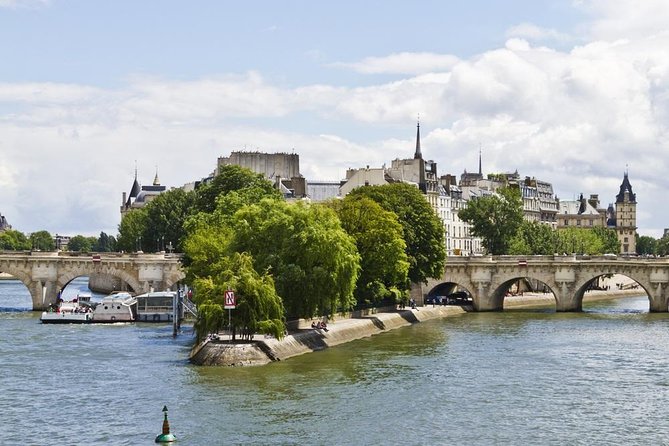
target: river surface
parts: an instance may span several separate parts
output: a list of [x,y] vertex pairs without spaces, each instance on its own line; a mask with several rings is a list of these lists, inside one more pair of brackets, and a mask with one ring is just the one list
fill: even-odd
[[648,298],[638,297],[588,305],[584,314],[557,314],[549,310],[470,314],[418,324],[319,352],[260,367],[246,368],[195,367],[186,361],[193,338],[189,327],[175,339],[170,325],[136,324],[108,325],[41,325],[38,314],[27,310],[31,303],[27,289],[17,281],[0,281],[0,445],[151,445],[161,430],[163,405],[167,405],[170,424],[181,445],[651,445],[669,444],[669,315],[648,313]]

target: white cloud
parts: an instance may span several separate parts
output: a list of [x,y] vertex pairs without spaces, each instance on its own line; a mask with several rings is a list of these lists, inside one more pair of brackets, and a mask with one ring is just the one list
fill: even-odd
[[440,174],[477,170],[479,145],[482,149],[484,172],[514,171],[553,182],[557,193],[568,200],[580,193],[598,193],[603,204],[613,201],[627,164],[639,203],[639,226],[644,234],[667,225],[669,211],[661,206],[669,186],[667,148],[669,141],[669,34],[652,18],[648,33],[642,35],[641,18],[631,17],[639,22],[618,37],[611,28],[625,8],[608,7],[606,2],[588,2],[586,6],[600,17],[590,24],[594,38],[566,51],[532,43],[558,39],[561,35],[529,26],[512,30],[504,47],[487,51],[466,60],[430,53],[398,53],[340,65],[360,72],[403,74],[398,80],[340,87],[319,82],[286,89],[256,72],[179,81],[158,77],[130,77],[125,88],[105,89],[84,85],[49,83],[0,83],[0,146],[4,159],[0,174],[0,186],[11,189],[0,209],[14,226],[25,231],[41,229],[71,233],[103,230],[115,232],[122,192],[131,185],[135,159],[140,169],[140,180],[150,182],[157,164],[162,182],[175,187],[211,173],[217,157],[235,150],[290,151],[300,154],[302,173],[309,179],[342,179],[347,167],[379,166],[395,158],[413,155],[415,117],[420,112],[424,155],[438,162]]
[[458,63],[459,59],[455,56],[449,55],[429,53],[417,53],[401,52],[382,57],[368,57],[359,62],[349,63],[340,62],[332,64],[332,66],[350,69],[365,74],[417,74],[426,73],[434,71],[444,71],[448,70]]
[[521,23],[507,30],[506,33],[507,37],[512,38],[517,38],[526,39],[537,42],[552,42],[550,41],[561,43],[572,41],[573,37],[568,34],[553,29],[543,28],[530,23]]

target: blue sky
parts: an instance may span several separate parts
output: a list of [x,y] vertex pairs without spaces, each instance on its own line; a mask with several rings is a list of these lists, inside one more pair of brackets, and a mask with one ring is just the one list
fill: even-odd
[[218,158],[238,149],[300,153],[301,171],[308,180],[341,180],[347,167],[376,166],[413,154],[416,117],[420,114],[424,156],[437,161],[440,175],[477,169],[478,147],[482,147],[484,173],[510,171],[552,182],[560,199],[572,199],[579,194],[599,194],[603,206],[614,200],[626,167],[639,202],[639,233],[658,236],[669,223],[663,200],[669,186],[666,154],[669,102],[669,7],[661,0],[495,1],[351,1],[329,2],[299,1],[124,1],[0,0],[0,151],[4,163],[0,164],[0,211],[16,229],[28,232],[44,229],[63,234],[116,233],[122,192],[130,189],[136,161],[141,182],[150,183],[157,170],[162,183],[172,188],[210,174]]

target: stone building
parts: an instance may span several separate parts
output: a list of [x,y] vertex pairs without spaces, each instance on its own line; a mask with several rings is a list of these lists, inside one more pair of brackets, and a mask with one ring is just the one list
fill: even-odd
[[454,183],[454,177],[448,176],[438,179],[437,164],[431,160],[425,160],[422,153],[420,135],[420,124],[417,122],[416,146],[413,158],[392,160],[390,167],[372,168],[368,166],[364,168],[347,170],[346,177],[340,188],[340,195],[345,196],[357,187],[395,183],[406,183],[411,184],[418,188],[443,223],[445,237],[444,241],[448,255],[468,255],[481,252],[481,240],[471,236],[468,224],[460,220],[456,212],[467,204],[461,191]]
[[12,229],[12,226],[9,224],[4,215],[0,214],[0,232],[1,232]]
[[122,203],[120,207],[121,216],[123,217],[126,213],[133,209],[144,207],[149,202],[162,193],[166,191],[166,186],[161,185],[158,176],[157,171],[152,185],[140,186],[137,176],[137,170],[135,170],[135,177],[129,193],[123,192],[122,197]]
[[609,227],[615,228],[620,244],[620,254],[636,254],[636,204],[636,195],[633,191],[628,176],[628,172],[626,171],[618,193],[616,197],[615,208],[615,212],[609,219]]
[[299,161],[299,154],[290,153],[273,153],[234,151],[227,157],[219,157],[217,161],[217,167],[215,174],[217,175],[221,166],[228,165],[235,165],[246,168],[263,176],[274,183],[277,188],[282,191],[286,198],[305,198],[307,195],[307,183],[304,177],[300,174]]
[[561,200],[559,204],[559,211],[557,217],[557,228],[562,229],[570,227],[583,228],[606,227],[606,210],[601,209],[598,195],[592,194],[589,199],[585,199],[581,193],[578,200]]

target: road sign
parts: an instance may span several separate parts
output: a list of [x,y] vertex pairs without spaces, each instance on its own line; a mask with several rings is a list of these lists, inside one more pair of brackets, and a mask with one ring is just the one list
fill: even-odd
[[224,304],[224,309],[235,309],[236,305],[236,298],[233,290],[226,290],[224,296],[225,301]]

